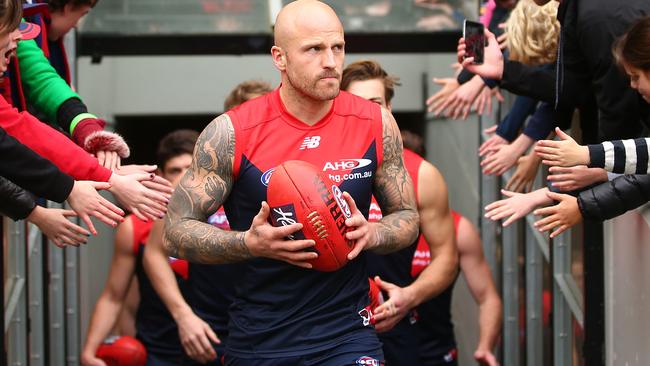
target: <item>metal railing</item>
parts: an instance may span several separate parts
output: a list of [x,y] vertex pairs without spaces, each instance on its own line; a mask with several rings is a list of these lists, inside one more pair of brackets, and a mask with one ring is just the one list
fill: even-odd
[[[3,223],[6,235],[6,256],[4,260],[7,265],[6,277],[4,282],[5,296],[4,306],[6,350],[6,364],[14,366],[77,365],[80,346],[78,309],[79,305],[78,266],[79,260],[77,248],[59,248],[48,241],[36,226],[22,221],[15,222],[5,217]],[[53,203],[50,207],[62,207]]]
[[[485,255],[491,267],[497,287],[501,292],[503,303],[503,322],[502,362],[504,366],[522,365],[544,365],[550,362],[555,366],[573,365],[575,352],[574,337],[574,319],[580,328],[584,328],[584,295],[579,288],[572,274],[572,246],[577,245],[583,246],[583,242],[574,242],[572,232],[568,231],[551,240],[548,235],[542,234],[534,227],[535,217],[530,213],[527,217],[503,228],[499,224],[486,219],[481,219],[481,233]],[[499,193],[512,174],[507,173],[500,177],[488,176],[480,173],[480,213],[486,205],[502,198]],[[544,325],[544,277],[545,269],[552,272],[552,307],[550,311],[552,315],[552,323]],[[484,118],[479,118],[480,142],[486,139],[482,132],[488,126]],[[549,326],[552,333],[552,340],[544,337],[545,331]],[[544,351],[551,348],[552,343],[553,356],[551,361]],[[543,180],[538,175],[536,187]],[[525,299],[521,299],[523,289],[525,293]],[[525,282],[520,280],[523,271]],[[522,310],[526,317],[521,317]]]

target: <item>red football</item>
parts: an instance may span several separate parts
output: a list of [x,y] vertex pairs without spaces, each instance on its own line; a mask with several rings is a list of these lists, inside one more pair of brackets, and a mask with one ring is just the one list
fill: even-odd
[[146,363],[146,351],[141,342],[134,338],[129,336],[119,336],[117,337],[110,337],[101,344],[96,352],[96,356],[104,361],[109,366],[144,366]]
[[318,168],[311,164],[303,161],[291,160],[283,163],[275,168],[268,183],[267,194],[267,201],[271,209],[271,221],[274,226],[290,225],[297,222],[303,224],[303,229],[293,234],[289,239],[311,239],[315,240],[315,246],[310,249],[318,253],[318,257],[310,262],[314,269],[322,271],[335,271],[347,263],[347,256],[354,246],[353,242],[346,239],[345,234],[350,230],[345,224],[345,220],[351,216],[350,209],[342,195],[341,190],[325,175]]

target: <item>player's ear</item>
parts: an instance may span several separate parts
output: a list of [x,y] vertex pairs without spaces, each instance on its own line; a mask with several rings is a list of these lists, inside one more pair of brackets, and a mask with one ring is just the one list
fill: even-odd
[[286,52],[281,48],[277,46],[273,46],[271,49],[271,53],[273,61],[276,67],[279,71],[285,71],[286,69]]

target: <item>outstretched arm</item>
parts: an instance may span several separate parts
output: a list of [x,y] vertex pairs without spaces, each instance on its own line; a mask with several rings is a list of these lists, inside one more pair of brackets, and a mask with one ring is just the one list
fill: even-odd
[[378,170],[374,184],[374,194],[384,215],[379,222],[369,224],[373,227],[376,237],[370,249],[379,254],[385,254],[399,250],[413,243],[418,235],[419,220],[413,185],[410,177],[404,166],[403,157],[403,147],[400,133],[394,118],[388,110],[382,108],[383,132],[383,162]]
[[305,261],[315,258],[318,254],[302,250],[314,245],[314,240],[284,240],[286,236],[302,228],[300,223],[275,228],[268,223],[270,209],[266,202],[262,202],[260,211],[253,220],[250,229],[244,232],[222,230],[206,223],[207,217],[216,211],[223,203],[231,191],[233,183],[233,169],[235,145],[234,129],[228,116],[224,114],[218,117],[207,126],[199,137],[194,152],[192,164],[180,182],[172,197],[165,222],[164,245],[170,255],[195,262],[216,264],[239,262],[258,256],[268,257],[307,268],[312,266]]

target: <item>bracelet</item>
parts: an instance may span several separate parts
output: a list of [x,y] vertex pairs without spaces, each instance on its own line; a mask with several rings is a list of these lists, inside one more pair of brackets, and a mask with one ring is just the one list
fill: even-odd
[[90,113],[82,113],[73,118],[73,119],[70,124],[70,134],[72,135],[74,130],[78,123],[85,119],[91,118],[96,119],[98,118],[94,115]]

